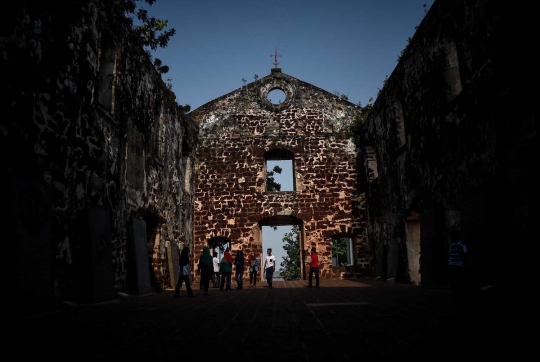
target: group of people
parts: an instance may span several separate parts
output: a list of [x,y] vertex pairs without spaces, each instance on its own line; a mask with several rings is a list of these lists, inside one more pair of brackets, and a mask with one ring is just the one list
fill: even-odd
[[[224,252],[224,257],[219,261],[216,251],[211,256],[209,247],[205,246],[199,260],[197,273],[201,279],[201,289],[207,297],[210,279],[214,288],[218,288],[222,291],[230,291],[233,267],[235,267],[235,279],[237,283],[237,289],[243,289],[244,270],[246,262],[242,250],[238,250],[234,259],[228,250]],[[462,295],[466,284],[467,246],[462,242],[460,232],[454,231],[450,233],[451,239],[448,262],[450,286],[452,294]],[[182,251],[179,258],[179,275],[175,290],[174,297],[178,298],[183,283],[185,282],[188,296],[193,298],[194,294],[190,284],[189,247],[185,246]],[[311,254],[306,257],[306,262],[309,267],[308,288],[313,287],[313,277],[315,277],[315,288],[319,288],[319,261],[316,249],[312,247]],[[273,287],[273,275],[275,271],[276,260],[272,253],[272,249],[268,247],[263,269],[269,289]],[[250,288],[256,288],[259,266],[259,259],[252,250],[246,263],[249,271]]]
[[[234,276],[237,283],[237,289],[243,289],[244,275],[246,263],[249,269],[249,274],[250,288],[256,288],[260,262],[258,257],[253,250],[246,261],[242,250],[238,250],[234,259],[229,250],[225,251],[222,259],[219,261],[217,252],[214,252],[211,256],[209,247],[205,246],[202,253],[199,258],[197,273],[200,277],[200,288],[206,297],[212,280],[212,288],[218,288],[222,291],[230,291],[232,286],[232,281],[233,267],[235,270]],[[195,297],[190,282],[190,270],[189,247],[185,246],[182,250],[179,259],[179,269],[177,282],[175,288],[174,297],[178,299],[183,284],[185,283],[188,297]],[[275,270],[275,258],[272,254],[272,249],[268,249],[265,261],[265,268],[266,278],[269,288],[272,288],[272,277]]]
[[[205,246],[199,260],[197,273],[200,277],[200,289],[203,290],[204,295],[207,296],[211,280],[213,288],[218,288],[222,291],[230,291],[231,289],[233,266],[235,270],[235,279],[237,283],[237,289],[243,289],[244,274],[246,263],[249,269],[249,274],[250,288],[256,288],[260,262],[258,256],[252,250],[246,262],[242,249],[237,251],[235,258],[232,257],[229,250],[225,251],[223,257],[220,262],[216,251],[211,256],[209,247]],[[188,297],[193,297],[194,295],[190,282],[190,272],[189,247],[185,246],[182,250],[179,259],[179,274],[175,289],[174,297],[178,299],[183,283],[185,283]],[[308,287],[312,287],[313,275],[315,278],[315,287],[319,287],[319,265],[318,256],[315,248],[312,248],[311,253],[307,259],[309,266],[309,282]],[[276,265],[276,259],[272,253],[272,249],[268,248],[263,268],[268,286],[268,288],[273,288],[273,277]]]

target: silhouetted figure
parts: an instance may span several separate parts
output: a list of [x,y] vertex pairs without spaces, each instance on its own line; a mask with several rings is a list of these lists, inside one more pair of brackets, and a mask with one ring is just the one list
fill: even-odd
[[201,255],[199,259],[198,270],[198,274],[200,275],[202,287],[203,287],[204,295],[206,296],[208,295],[209,283],[213,275],[214,270],[213,265],[213,259],[207,246],[205,246]]
[[249,264],[249,269],[250,285],[251,289],[256,287],[257,277],[259,269],[259,265],[260,263],[259,258],[255,255],[254,251],[251,251],[248,262]]
[[449,249],[448,266],[450,289],[451,294],[462,298],[466,288],[466,269],[468,261],[467,256],[468,251],[466,246],[462,241],[460,232],[456,231],[452,231],[450,234],[451,241]]
[[235,270],[235,278],[237,282],[237,289],[243,289],[243,279],[244,273],[245,259],[242,250],[238,250],[234,260]]
[[180,255],[179,260],[179,277],[175,289],[174,297],[178,299],[183,282],[185,282],[188,295],[189,298],[194,296],[190,283],[190,270],[189,263],[190,265],[189,254],[189,247],[184,246]]
[[225,251],[222,259],[220,263],[220,270],[221,276],[220,289],[222,292],[225,286],[227,292],[231,290],[231,277],[232,271],[233,259],[229,251]]

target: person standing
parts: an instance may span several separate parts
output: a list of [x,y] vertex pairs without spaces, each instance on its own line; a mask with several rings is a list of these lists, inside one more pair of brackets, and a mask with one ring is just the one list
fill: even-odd
[[273,249],[269,248],[267,250],[267,254],[264,265],[264,270],[266,275],[266,279],[268,284],[268,288],[272,288],[273,274],[275,271],[275,266],[276,260],[274,256],[272,254],[272,250]]
[[220,263],[219,261],[217,252],[214,251],[213,256],[213,267],[214,271],[212,276],[213,288],[219,288],[220,284]]
[[311,250],[310,260],[311,260],[309,264],[310,269],[309,270],[309,277],[308,288],[312,288],[312,283],[313,275],[315,275],[315,287],[318,288],[319,286],[319,264],[318,255],[314,246]]
[[208,246],[205,246],[201,255],[199,259],[198,270],[197,272],[200,276],[203,289],[205,296],[208,296],[209,282],[213,275],[214,270],[213,263],[213,259],[210,253]]
[[235,269],[235,278],[237,282],[237,289],[243,289],[243,281],[244,273],[245,259],[242,250],[238,250],[235,257],[234,261]]
[[459,231],[452,231],[450,234],[451,243],[449,248],[448,265],[450,288],[450,293],[461,298],[465,290],[466,270],[468,260],[467,259],[467,252],[468,254],[467,246],[461,241],[461,235]]
[[250,284],[250,288],[254,288],[256,287],[257,277],[260,261],[259,263],[259,258],[255,255],[254,251],[251,251],[249,258],[249,268]]
[[232,272],[233,258],[228,250],[224,252],[224,256],[220,263],[220,270],[221,276],[220,289],[222,292],[225,286],[227,291],[231,291],[231,276]]
[[179,260],[179,277],[177,281],[174,294],[174,298],[178,298],[183,282],[185,282],[188,295],[188,297],[195,297],[190,284],[190,270],[189,263],[190,265],[189,254],[189,247],[184,246],[180,255]]

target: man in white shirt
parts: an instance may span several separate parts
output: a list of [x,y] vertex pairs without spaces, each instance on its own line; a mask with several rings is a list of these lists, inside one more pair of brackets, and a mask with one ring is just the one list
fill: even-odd
[[276,260],[274,256],[272,254],[272,250],[273,249],[269,248],[267,250],[267,254],[264,265],[264,269],[266,274],[266,279],[268,284],[268,288],[272,288],[272,284],[273,274],[275,271],[275,266]]
[[220,261],[219,261],[217,252],[213,251],[213,264],[214,272],[212,276],[213,288],[219,288],[220,284]]

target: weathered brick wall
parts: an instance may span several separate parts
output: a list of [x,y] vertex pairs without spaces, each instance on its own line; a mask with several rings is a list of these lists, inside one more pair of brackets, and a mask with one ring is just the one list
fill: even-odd
[[[129,41],[128,29],[121,14],[114,13],[110,4],[99,1],[59,1],[42,6],[24,2],[10,7],[10,11],[2,25],[0,45],[0,68],[2,83],[0,140],[3,178],[32,182],[51,195],[43,228],[42,240],[50,242],[50,263],[43,270],[50,270],[53,293],[56,300],[69,300],[86,287],[83,279],[87,229],[82,227],[89,204],[97,205],[110,213],[110,248],[112,252],[114,289],[126,292],[134,257],[129,253],[128,222],[132,215],[147,219],[150,214],[156,221],[154,230],[148,230],[149,241],[154,250],[154,267],[163,286],[170,284],[165,246],[167,242],[191,244],[193,154],[188,151],[195,146],[196,128],[179,109],[174,96],[168,89],[140,46]],[[70,261],[60,249],[66,226],[68,230]],[[22,239],[12,234],[10,250],[15,253],[21,249]],[[16,268],[23,273],[31,270],[21,256]],[[13,215],[13,222],[17,223],[19,215]],[[104,54],[111,55],[111,62]]]
[[[260,234],[260,225],[278,215],[283,218],[273,219],[276,224],[303,224],[304,231],[300,249],[305,250],[316,247],[321,259],[323,276],[332,276],[331,257],[331,237],[341,233],[356,239],[356,251],[362,251],[364,225],[361,215],[363,199],[357,190],[356,149],[347,132],[358,108],[353,104],[323,90],[282,73],[275,67],[269,75],[208,103],[193,111],[191,115],[200,126],[199,141],[196,152],[196,171],[194,225],[195,255],[198,255],[212,237],[223,237],[231,239],[233,255],[236,250],[243,250],[246,256],[252,250],[264,256]],[[283,149],[294,153],[294,175],[296,186],[294,191],[266,192],[265,152],[273,149]],[[272,105],[265,95],[274,88],[282,89],[287,97],[280,105]],[[356,255],[355,260],[366,263],[365,255]]]
[[[374,104],[374,110],[366,126],[364,156],[368,156],[370,144],[376,148],[376,170],[367,170],[374,176],[367,188],[369,238],[378,251],[379,277],[388,274],[383,265],[397,269],[397,278],[427,284],[445,283],[445,267],[449,230],[461,230],[471,252],[471,279],[474,285],[499,283],[505,273],[501,269],[504,260],[510,260],[508,253],[532,234],[532,214],[535,206],[530,203],[536,197],[538,144],[535,124],[537,116],[532,93],[526,90],[529,77],[535,72],[531,47],[534,32],[528,18],[535,11],[502,1],[436,1],[421,24]],[[399,260],[389,250],[396,242],[398,246]]]

